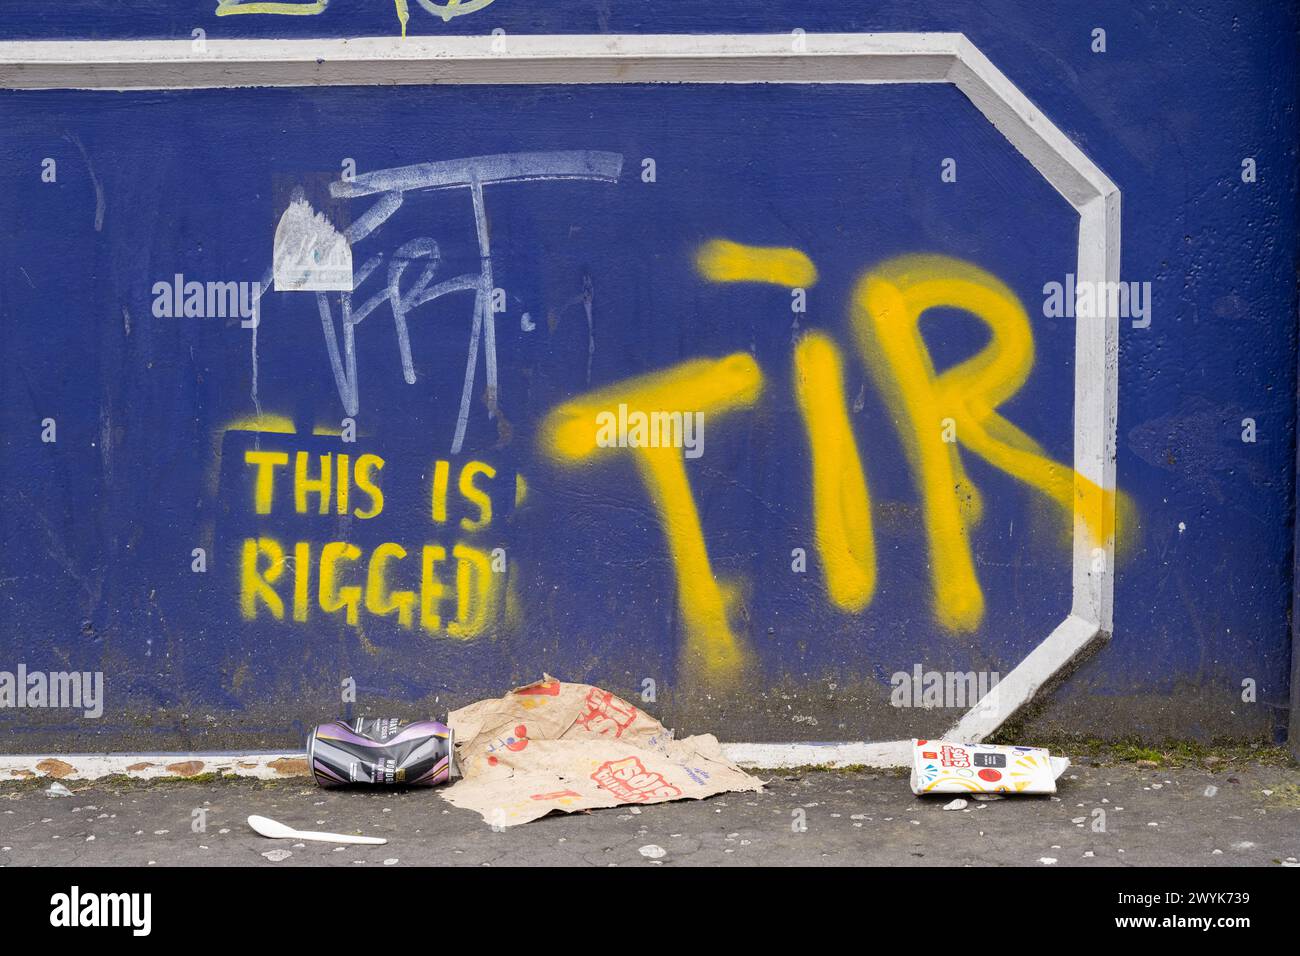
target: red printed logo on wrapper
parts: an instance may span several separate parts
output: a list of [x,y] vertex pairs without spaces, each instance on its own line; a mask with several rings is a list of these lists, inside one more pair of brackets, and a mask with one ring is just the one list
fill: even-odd
[[676,786],[669,783],[658,772],[648,772],[637,757],[630,756],[620,760],[605,762],[590,777],[599,787],[608,791],[621,801],[632,802],[643,802],[655,799],[671,799],[681,796],[682,791]]
[[513,752],[519,752],[526,748],[528,744],[527,729],[525,725],[521,724],[514,727],[514,736],[505,738],[504,745],[507,749]]
[[970,765],[966,752],[962,749],[944,745],[941,749],[941,765],[948,767],[969,767]]
[[635,720],[637,713],[636,709],[611,693],[592,688],[585,699],[586,711],[576,720],[577,724],[594,734],[605,735],[612,733],[615,738],[619,737]]
[[525,749],[529,742],[526,725],[520,724],[514,728],[514,735],[496,739],[488,748],[489,755],[486,760],[490,766],[497,766],[500,762],[498,757],[490,754],[501,746],[512,752],[519,752]]
[[513,692],[515,696],[558,696],[560,693],[560,681],[556,680],[544,680],[536,684],[517,689]]

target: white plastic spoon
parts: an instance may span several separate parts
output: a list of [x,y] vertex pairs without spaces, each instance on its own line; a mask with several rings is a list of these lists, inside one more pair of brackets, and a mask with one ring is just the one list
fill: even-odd
[[347,844],[382,845],[388,843],[385,838],[350,835],[313,831],[300,831],[267,817],[256,815],[251,815],[246,819],[250,827],[264,837],[280,839],[290,839]]

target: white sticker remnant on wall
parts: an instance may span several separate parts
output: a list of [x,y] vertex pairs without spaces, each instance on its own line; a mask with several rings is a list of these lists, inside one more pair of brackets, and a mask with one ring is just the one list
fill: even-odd
[[293,199],[281,217],[275,233],[273,251],[274,289],[280,291],[351,292],[353,288],[353,268],[351,248],[346,240],[321,213],[317,213],[305,199],[300,196]]

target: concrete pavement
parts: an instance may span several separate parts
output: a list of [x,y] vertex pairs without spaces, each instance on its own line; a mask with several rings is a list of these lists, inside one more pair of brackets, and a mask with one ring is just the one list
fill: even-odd
[[[758,774],[770,783],[765,792],[552,817],[496,832],[474,814],[451,807],[432,791],[322,791],[304,778],[269,782],[244,779],[173,781],[110,780],[67,784],[72,796],[50,796],[51,779],[0,785],[0,865],[262,866],[561,865],[611,866],[788,865],[1280,866],[1295,865],[1300,854],[1300,767],[1247,760],[1216,765],[1151,766],[1085,758],[1061,777],[1059,796],[970,801],[964,810],[943,810],[949,799],[917,799],[901,774],[876,771],[777,771]],[[244,821],[255,812],[296,827],[388,837],[387,846],[365,847],[269,840],[252,833]]]

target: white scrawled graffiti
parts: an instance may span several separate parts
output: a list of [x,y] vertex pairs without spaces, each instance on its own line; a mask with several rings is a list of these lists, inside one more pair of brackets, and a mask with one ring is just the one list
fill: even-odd
[[[500,154],[404,166],[364,174],[329,184],[332,196],[347,199],[377,196],[377,201],[340,234],[296,194],[277,227],[272,267],[263,286],[264,291],[275,281],[277,291],[314,291],[332,373],[346,414],[355,417],[361,408],[355,346],[355,327],[386,302],[391,308],[405,383],[416,384],[407,320],[413,309],[455,292],[475,293],[460,407],[450,453],[458,453],[463,445],[473,393],[481,341],[486,372],[486,402],[490,419],[496,417],[499,398],[493,300],[495,285],[483,187],[495,184],[556,180],[618,181],[622,166],[621,154],[599,151],[549,151]],[[415,191],[461,188],[470,190],[479,254],[479,270],[433,282],[443,262],[437,241],[425,236],[407,241],[391,254],[376,252],[353,269],[356,246],[370,236],[402,206],[405,194]],[[385,285],[358,301],[353,301],[358,289],[387,262]],[[401,281],[410,264],[422,262],[419,277],[403,292]],[[257,397],[257,328],[253,329],[253,401],[260,408]],[[345,257],[352,276],[350,285],[337,285],[337,269]],[[328,290],[336,290],[339,300],[338,326]],[[313,262],[318,260],[321,276],[312,276]]]

